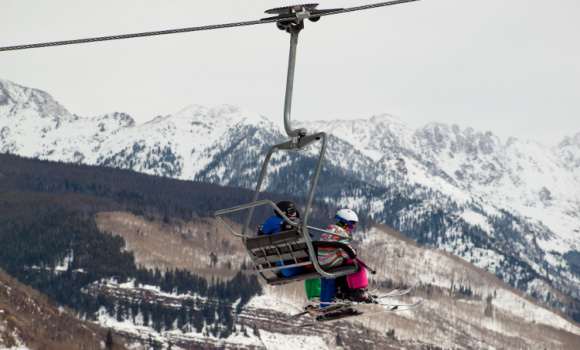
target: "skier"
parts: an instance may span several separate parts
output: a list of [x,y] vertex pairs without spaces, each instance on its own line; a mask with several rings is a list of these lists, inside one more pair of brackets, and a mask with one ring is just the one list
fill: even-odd
[[[271,234],[292,229],[292,226],[281,217],[277,211],[274,211],[276,215],[266,220],[258,232],[258,235],[267,234]],[[292,222],[300,222],[300,216],[295,204],[291,201],[279,201],[276,205]],[[307,299],[310,300],[311,298],[320,296],[320,280],[316,279],[305,280],[305,288]],[[281,269],[281,273],[285,276],[292,276],[306,272],[309,267],[313,269],[312,265],[302,267],[296,267]],[[276,264],[281,267],[282,263],[279,262]]]
[[[335,225],[327,226],[327,230],[333,233],[324,233],[321,237],[321,241],[332,241],[345,244],[355,252],[350,245],[350,234],[358,222],[358,216],[352,210],[346,209],[339,209],[334,217]],[[351,294],[342,296],[357,302],[368,303],[376,303],[372,295],[367,292],[368,280],[366,273],[366,269],[361,267],[359,271],[346,276],[346,281],[350,290],[345,290],[344,283],[340,283],[340,278],[337,278],[342,293]],[[345,264],[352,264],[353,262],[345,251],[341,248],[323,247],[319,247],[318,252],[318,262],[322,268],[329,268],[339,266]],[[321,292],[320,299],[322,307],[328,306],[335,294],[335,279],[321,278]],[[358,264],[364,266],[364,262]]]
[[[265,235],[289,230],[294,227],[287,222],[286,222],[278,212],[274,210],[275,215],[267,219],[262,225],[258,232],[258,235]],[[298,212],[295,204],[291,201],[279,201],[276,205],[291,221],[296,223],[300,222],[299,212]]]

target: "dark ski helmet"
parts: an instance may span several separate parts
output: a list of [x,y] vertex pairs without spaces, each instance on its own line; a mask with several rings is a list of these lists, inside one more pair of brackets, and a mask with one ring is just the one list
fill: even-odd
[[[298,216],[298,214],[296,206],[292,201],[281,201],[276,204],[276,205],[285,215],[289,217]],[[276,215],[276,216],[281,217],[279,213],[275,210],[274,211]]]

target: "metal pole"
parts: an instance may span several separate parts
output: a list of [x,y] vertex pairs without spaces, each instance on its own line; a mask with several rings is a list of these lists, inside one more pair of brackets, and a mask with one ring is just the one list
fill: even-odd
[[[273,153],[277,148],[278,145],[271,147],[265,159],[254,193],[252,199],[250,203],[256,203],[260,192],[261,186],[265,176],[270,159]],[[246,232],[249,226],[254,210],[253,205],[249,210],[248,214],[245,221],[242,231],[242,235],[246,237]]]
[[302,20],[299,24],[289,26],[287,30],[291,35],[290,44],[289,61],[288,66],[286,90],[284,112],[284,122],[285,130],[289,137],[306,136],[306,129],[292,130],[290,117],[291,113],[292,96],[293,92],[294,78],[296,59],[296,54],[299,31],[304,28]]

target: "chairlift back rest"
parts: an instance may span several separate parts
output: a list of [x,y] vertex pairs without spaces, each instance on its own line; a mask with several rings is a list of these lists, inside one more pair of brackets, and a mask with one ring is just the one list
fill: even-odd
[[[256,264],[265,264],[288,260],[301,259],[309,260],[308,246],[299,233],[298,229],[292,229],[292,230],[266,235],[255,237],[246,238],[246,247],[253,256]],[[258,266],[255,267],[259,270]]]
[[[299,229],[295,228],[290,230],[263,236],[252,237],[246,238],[246,248],[251,255],[256,269],[261,273],[269,271],[275,275],[272,277],[264,277],[266,281],[269,285],[277,285],[309,279],[322,277],[318,272],[305,269],[303,273],[292,276],[283,276],[280,272],[281,269],[290,267],[307,265],[313,262],[308,246],[301,234]],[[317,263],[317,253],[319,247],[330,247],[343,249],[353,259],[357,256],[350,247],[343,243],[324,241],[313,241],[312,244],[315,250],[314,262]],[[343,275],[353,273],[359,270],[353,265],[347,265],[324,270],[327,272],[339,275]],[[275,262],[285,262],[284,266],[277,266]]]

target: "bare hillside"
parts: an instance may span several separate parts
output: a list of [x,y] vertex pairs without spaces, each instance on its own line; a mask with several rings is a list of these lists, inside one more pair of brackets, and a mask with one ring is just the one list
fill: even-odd
[[226,277],[232,277],[244,263],[251,267],[250,261],[240,240],[234,240],[227,230],[214,219],[208,218],[201,219],[194,223],[176,219],[165,222],[159,218],[153,217],[147,218],[125,212],[102,212],[95,216],[95,220],[100,230],[118,235],[125,239],[127,250],[134,252],[136,264],[152,269],[159,268],[162,272],[169,268],[187,269],[201,275],[209,275],[218,273]]
[[[29,287],[23,285],[0,269],[0,349],[35,349],[58,350],[71,350],[76,349],[97,350],[102,348],[106,340],[106,330],[101,328],[94,324],[81,321],[74,317],[74,312],[66,308],[51,305],[45,296]],[[112,349],[125,349],[119,338],[114,338]]]

